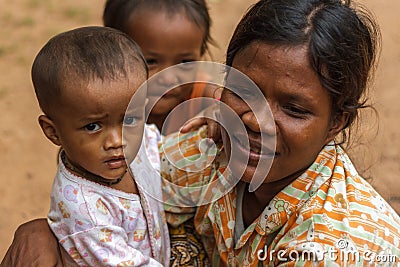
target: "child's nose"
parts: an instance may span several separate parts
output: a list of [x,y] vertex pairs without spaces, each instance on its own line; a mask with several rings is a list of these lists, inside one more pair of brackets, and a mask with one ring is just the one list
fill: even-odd
[[119,148],[123,147],[122,146],[122,129],[112,129],[114,130],[110,130],[107,134],[106,139],[104,144],[105,150]]
[[160,85],[166,86],[170,86],[177,85],[179,82],[178,73],[172,69],[169,69],[165,70],[159,74],[158,75],[157,80]]

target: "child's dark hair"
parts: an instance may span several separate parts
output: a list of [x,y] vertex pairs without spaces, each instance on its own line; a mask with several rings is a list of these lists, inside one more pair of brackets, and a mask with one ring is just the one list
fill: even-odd
[[50,39],[39,52],[34,61],[31,72],[35,92],[40,106],[43,112],[47,114],[50,108],[50,104],[54,102],[60,94],[63,87],[67,82],[78,78],[78,81],[87,82],[97,78],[102,80],[106,79],[125,78],[128,74],[133,72],[145,80],[148,75],[147,65],[139,47],[129,36],[117,30],[105,27],[92,26],[79,28],[59,34]]
[[201,55],[203,55],[207,52],[209,52],[209,44],[213,44],[215,43],[211,37],[210,31],[211,25],[211,20],[206,2],[205,0],[107,0],[104,8],[103,19],[104,26],[111,27],[127,33],[129,30],[129,22],[134,16],[136,11],[147,9],[154,11],[163,11],[172,16],[180,11],[184,11],[186,14],[188,19],[193,21],[197,26],[204,30],[204,36],[201,48]]
[[254,5],[240,21],[231,39],[227,52],[226,64],[231,66],[236,54],[250,44],[254,42],[264,42],[272,45],[283,46],[307,46],[311,65],[318,75],[322,84],[330,93],[333,113],[332,118],[333,120],[345,112],[349,113],[347,122],[342,132],[344,142],[346,138],[346,130],[358,116],[358,109],[366,107],[366,91],[375,67],[380,44],[380,33],[377,25],[369,13],[361,9],[357,10],[351,6],[351,1],[333,0],[261,0]]

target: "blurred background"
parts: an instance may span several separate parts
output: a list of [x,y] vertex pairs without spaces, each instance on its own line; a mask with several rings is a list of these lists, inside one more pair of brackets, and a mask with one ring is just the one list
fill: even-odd
[[[0,0],[0,178],[0,259],[2,259],[12,240],[14,231],[21,223],[34,218],[45,217],[49,207],[49,196],[56,165],[57,149],[43,136],[36,119],[40,113],[30,78],[30,68],[36,54],[49,38],[58,33],[80,26],[102,24],[101,17],[105,1],[93,0],[71,0],[67,1],[49,0]],[[400,36],[399,24],[397,16],[400,9],[400,0],[360,0],[358,2],[372,10],[381,27],[383,41],[381,55],[375,81],[371,89],[371,102],[379,114],[366,110],[363,114],[360,126],[353,134],[354,143],[350,149],[350,154],[359,170],[392,205],[399,213],[400,211],[400,97]],[[213,20],[212,35],[219,46],[211,49],[214,61],[223,63],[227,44],[236,24],[247,9],[256,0],[209,0],[210,13]]]

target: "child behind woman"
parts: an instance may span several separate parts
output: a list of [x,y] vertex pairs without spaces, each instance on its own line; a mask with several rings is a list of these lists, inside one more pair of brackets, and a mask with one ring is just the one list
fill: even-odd
[[[120,0],[107,0],[103,15],[104,26],[115,28],[130,35],[141,48],[148,65],[150,77],[167,68],[178,64],[201,60],[209,50],[209,44],[214,44],[210,34],[211,21],[205,0],[184,0],[180,1],[172,0],[132,0],[128,1]],[[177,87],[165,94],[155,105],[151,111],[147,122],[156,124],[160,131],[165,134],[176,131],[182,126],[185,120],[184,116],[175,116],[164,125],[167,117],[171,110],[181,103],[189,99],[199,97],[219,97],[218,90],[213,86],[202,83],[193,83]],[[152,96],[157,97],[162,93],[164,88],[184,83],[180,75],[168,75],[157,75],[155,85],[149,88],[150,107],[153,100]],[[205,106],[192,104],[184,114],[190,114],[188,118],[197,114]],[[200,72],[197,77],[203,80],[208,80]]]
[[[115,28],[129,35],[140,46],[149,68],[150,77],[167,68],[178,64],[201,60],[209,50],[209,44],[215,44],[210,34],[211,20],[205,0],[148,0],[144,1],[138,0],[107,0],[104,10],[103,17],[104,26]],[[154,123],[164,135],[178,130],[188,118],[193,117],[206,107],[204,102],[191,103],[186,110],[177,116],[171,117],[172,121],[166,118],[174,108],[186,100],[198,97],[206,97],[219,98],[219,90],[209,84],[197,82],[177,87],[170,91],[155,104],[148,117],[147,123]],[[198,239],[192,225],[187,224],[174,228],[169,228],[171,243],[171,265],[187,266],[196,265],[201,266],[201,264],[208,265],[208,261],[201,243]],[[148,106],[152,106],[153,99],[158,97],[166,88],[183,82],[179,75],[163,75],[157,74],[154,88],[149,86],[149,94],[150,102]],[[197,78],[207,80],[204,74],[198,73]]]
[[[39,104],[44,114],[39,117],[39,123],[46,137],[54,144],[61,147],[59,166],[53,185],[50,211],[48,215],[48,222],[59,242],[72,258],[81,266],[160,266],[169,264],[169,240],[162,204],[149,197],[135,184],[135,179],[151,179],[151,186],[161,194],[160,178],[157,172],[140,159],[146,153],[141,144],[144,127],[144,112],[147,92],[137,89],[148,77],[147,66],[138,46],[125,34],[112,28],[100,27],[85,27],[66,32],[53,37],[41,50],[36,57],[32,67],[32,79]],[[129,102],[135,91],[140,95],[140,102],[125,114]],[[129,132],[129,142],[122,139],[122,127]],[[148,153],[157,152],[157,147],[147,147]],[[126,163],[135,158],[137,151],[138,155],[129,169]],[[130,154],[123,154],[125,148]]]

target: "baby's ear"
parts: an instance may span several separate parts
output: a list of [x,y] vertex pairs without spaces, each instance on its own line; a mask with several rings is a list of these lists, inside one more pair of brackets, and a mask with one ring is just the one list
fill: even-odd
[[54,144],[58,146],[61,146],[60,138],[59,138],[57,130],[54,123],[48,116],[44,115],[40,115],[38,119],[38,121],[43,132],[50,141]]
[[349,114],[348,112],[344,112],[341,114],[336,116],[335,121],[334,119],[331,123],[331,127],[328,133],[327,139],[326,140],[326,144],[327,144],[331,141],[343,130],[347,123],[348,122]]

